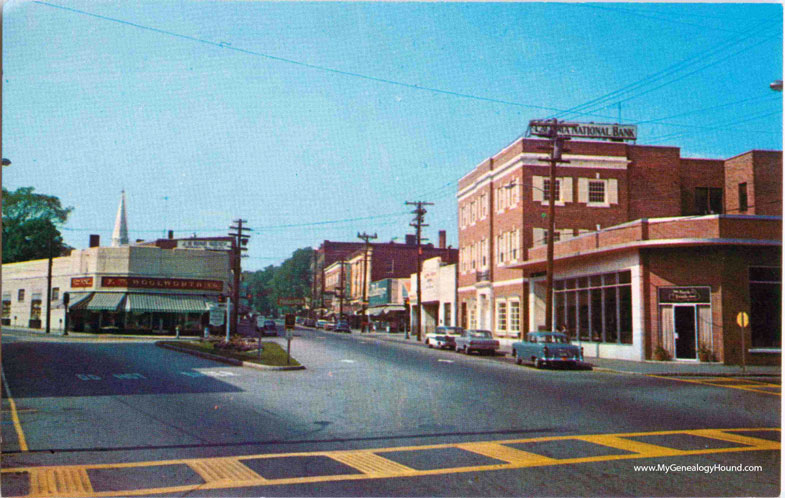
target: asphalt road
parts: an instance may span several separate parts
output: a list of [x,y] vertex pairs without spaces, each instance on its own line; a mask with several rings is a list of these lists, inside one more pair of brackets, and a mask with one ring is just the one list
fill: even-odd
[[[780,430],[780,415],[780,396],[720,386],[592,371],[542,370],[481,357],[328,332],[297,330],[291,353],[308,368],[300,371],[266,371],[230,366],[155,347],[151,342],[86,339],[52,339],[4,333],[2,347],[4,378],[2,496],[52,496],[69,491],[77,495],[300,496],[620,496],[771,496],[780,495]],[[635,470],[635,465],[669,465],[656,471]],[[730,466],[762,466],[746,472]]]

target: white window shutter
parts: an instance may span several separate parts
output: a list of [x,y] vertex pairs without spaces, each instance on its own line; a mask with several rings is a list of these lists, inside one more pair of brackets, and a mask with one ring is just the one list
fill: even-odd
[[562,202],[569,203],[573,202],[573,184],[572,177],[565,177],[561,179],[561,184],[560,193]]
[[578,178],[578,203],[588,203],[588,178]]
[[541,228],[533,228],[533,246],[537,246],[544,245],[545,243],[544,238],[545,232],[545,230]]
[[532,200],[536,202],[542,202],[544,199],[543,190],[544,186],[543,177],[539,176],[533,176],[532,179],[533,184],[532,185],[532,196],[533,194]]
[[618,183],[617,179],[608,179],[606,186],[606,197],[609,204],[618,204]]

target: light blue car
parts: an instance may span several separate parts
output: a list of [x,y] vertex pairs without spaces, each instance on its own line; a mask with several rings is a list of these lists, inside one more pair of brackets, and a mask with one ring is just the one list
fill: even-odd
[[516,363],[520,365],[525,361],[533,363],[537,369],[547,365],[567,365],[574,366],[583,361],[583,351],[579,346],[571,344],[568,337],[564,334],[555,332],[530,332],[526,336],[524,341],[514,342],[512,346],[513,350],[513,355],[516,359]]

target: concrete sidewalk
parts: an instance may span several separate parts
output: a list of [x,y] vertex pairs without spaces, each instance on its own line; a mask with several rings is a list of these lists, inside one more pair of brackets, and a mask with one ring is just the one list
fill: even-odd
[[[645,375],[682,376],[752,376],[781,377],[781,365],[771,366],[748,366],[744,370],[740,366],[717,363],[709,363],[674,361],[634,361],[586,357],[585,364],[591,366],[594,370],[620,373]],[[423,342],[418,342],[415,335],[410,332],[410,339],[405,339],[405,333],[367,332],[361,334],[359,330],[352,330],[352,336],[360,336],[426,347]],[[514,362],[511,354],[513,340],[501,340],[500,353],[504,353],[504,357],[498,356],[499,361]]]

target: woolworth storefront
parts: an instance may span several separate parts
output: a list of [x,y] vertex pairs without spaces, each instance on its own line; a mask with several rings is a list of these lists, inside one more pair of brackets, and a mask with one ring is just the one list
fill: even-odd
[[208,310],[219,302],[221,295],[227,293],[231,276],[228,252],[187,249],[163,249],[158,246],[95,247],[73,251],[69,256],[52,258],[51,286],[48,279],[48,259],[2,265],[2,325],[46,329],[47,301],[50,305],[48,318],[51,331],[62,331],[67,321],[69,330],[97,332],[140,332],[169,333],[179,326],[184,333],[201,331],[208,322]]

